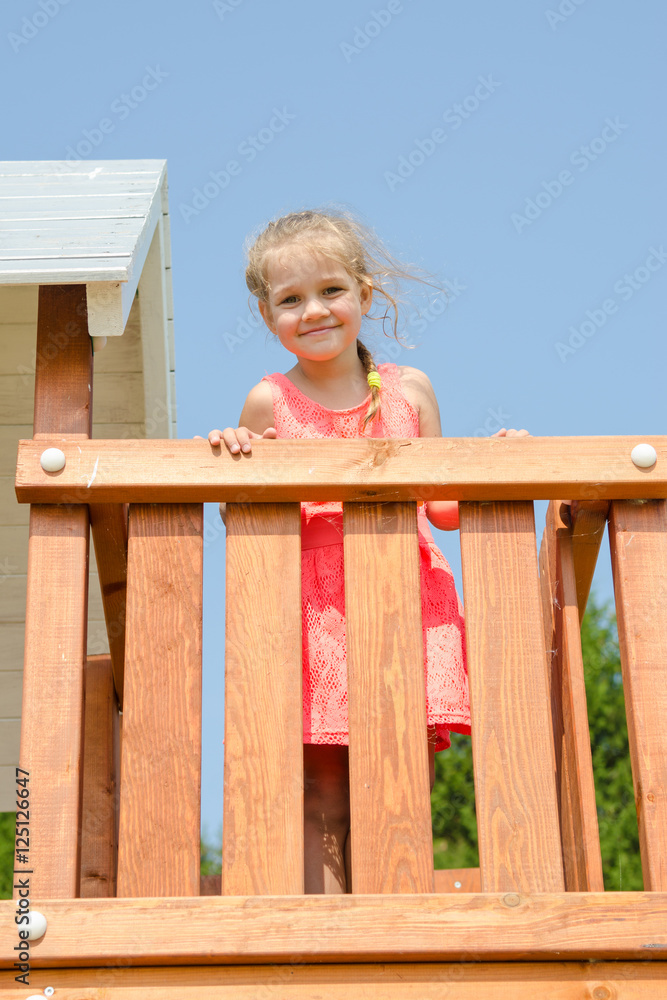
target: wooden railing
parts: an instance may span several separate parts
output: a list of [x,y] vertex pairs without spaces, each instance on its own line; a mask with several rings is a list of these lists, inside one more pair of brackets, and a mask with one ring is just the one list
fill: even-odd
[[[606,957],[665,958],[667,886],[667,438],[649,438],[659,457],[653,469],[639,470],[629,458],[635,438],[295,441],[257,441],[251,458],[212,451],[207,442],[70,440],[63,436],[20,442],[16,486],[18,500],[38,505],[40,530],[30,540],[24,717],[41,723],[26,726],[20,765],[31,773],[34,894],[60,915],[59,929],[39,947],[47,963],[62,955],[64,926],[89,965],[122,955],[132,964],[212,961],[276,962],[295,954],[319,961],[458,960],[473,952],[485,960]],[[303,768],[301,683],[300,500],[343,501],[349,706],[352,891],[361,907],[352,910],[338,899],[303,896]],[[461,545],[482,894],[434,895],[415,500],[461,500]],[[579,627],[608,516],[645,893],[603,893]],[[223,899],[170,901],[168,912],[152,913],[146,897],[193,897],[199,894],[199,795],[201,742],[202,507],[204,501],[227,501],[226,659]],[[84,756],[78,753],[71,727],[83,731],[81,686],[57,681],[61,654],[71,677],[86,663],[78,609],[85,576],[85,538],[71,527],[81,507],[89,505],[109,632],[114,684],[100,659],[87,665]],[[114,728],[122,706],[118,857],[94,845],[113,843]],[[217,906],[218,933],[196,921],[191,933],[182,931],[193,907]],[[538,563],[532,499],[551,499]],[[61,447],[67,462],[60,473],[43,473],[39,458],[46,447]],[[131,935],[134,910],[128,897],[138,897],[149,928],[144,945]],[[94,942],[79,943],[78,932],[93,913],[100,921]],[[50,822],[57,811],[82,818],[78,841],[75,824]],[[81,895],[114,895],[124,899],[66,901]],[[69,749],[67,781],[61,781],[65,745]],[[116,923],[108,941],[103,928],[114,913]],[[76,778],[83,759],[83,802]],[[106,808],[104,829],[92,822]]]

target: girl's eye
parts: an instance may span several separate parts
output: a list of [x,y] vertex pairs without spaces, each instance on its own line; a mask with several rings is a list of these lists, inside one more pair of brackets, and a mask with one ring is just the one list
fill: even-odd
[[332,293],[334,293],[341,290],[342,289],[338,286],[331,286],[326,289],[325,290],[325,294]]
[[284,300],[282,300],[280,304],[291,304],[296,301],[297,297],[297,296],[293,295],[289,295],[291,296],[287,296]]

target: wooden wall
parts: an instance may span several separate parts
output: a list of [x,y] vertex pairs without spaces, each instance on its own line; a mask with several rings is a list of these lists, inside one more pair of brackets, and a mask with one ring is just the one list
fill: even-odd
[[[18,762],[22,686],[29,506],[16,504],[14,489],[17,440],[32,437],[35,350],[38,286],[1,286],[0,291],[0,811],[14,810],[14,768]],[[148,415],[151,425],[147,427],[138,296],[134,302],[124,335],[119,338],[109,338],[107,346],[95,355],[93,436],[99,438],[138,438],[153,435],[159,421]],[[89,654],[97,654],[109,651],[93,548],[91,544],[88,644]]]

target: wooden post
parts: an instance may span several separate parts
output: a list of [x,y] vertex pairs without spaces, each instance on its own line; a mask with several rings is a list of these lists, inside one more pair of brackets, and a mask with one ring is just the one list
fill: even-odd
[[123,688],[125,644],[127,555],[127,506],[122,504],[90,504],[90,520],[101,591],[115,688],[121,710],[123,705]]
[[[45,898],[74,898],[79,892],[80,849],[76,831],[80,829],[83,679],[86,644],[88,539],[89,535],[88,508],[81,500],[81,489],[72,489],[67,499],[79,501],[73,506],[43,505],[31,506],[28,569],[20,766],[30,772],[30,840],[31,896]],[[59,434],[84,440],[90,436],[93,370],[92,351],[87,322],[85,285],[40,286],[38,308],[34,424],[35,440]]]
[[296,504],[227,504],[224,804],[223,816],[222,895],[292,895],[304,893],[303,740],[300,506]]
[[352,893],[426,893],[434,891],[433,856],[428,760],[424,662],[416,505],[412,503],[367,504],[349,503],[344,505],[345,600],[348,683]]
[[84,755],[81,848],[81,898],[112,897],[116,895],[117,829],[117,788],[119,768],[119,738],[120,734],[118,704],[113,681],[111,658],[107,654],[87,658],[85,666]]
[[665,724],[667,712],[667,500],[645,502],[612,501],[609,527],[610,541],[630,753],[635,794],[644,885],[645,890],[662,891],[667,890],[667,730]]
[[126,644],[117,887],[118,897],[195,896],[199,894],[200,840],[202,592],[202,504],[131,505],[129,517]]
[[600,891],[604,889],[581,645],[578,594],[585,592],[584,609],[595,563],[581,568],[591,572],[587,584],[580,592],[575,575],[573,531],[567,507],[563,510],[561,503],[552,501],[549,506],[539,560],[541,581],[556,766],[556,776],[566,889],[570,891]]
[[555,762],[547,680],[543,622],[539,598],[533,502],[461,503],[460,508],[461,545],[472,724],[473,755],[482,891],[539,892],[562,891],[564,882],[555,777]]

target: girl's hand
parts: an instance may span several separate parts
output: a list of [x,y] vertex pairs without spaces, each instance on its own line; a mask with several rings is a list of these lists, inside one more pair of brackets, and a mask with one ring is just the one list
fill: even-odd
[[513,437],[530,436],[530,433],[525,429],[518,430],[502,428],[490,436],[495,437]]
[[269,427],[261,434],[253,432],[246,427],[241,426],[236,429],[229,427],[222,431],[216,429],[209,432],[208,437],[210,444],[214,447],[220,446],[223,440],[231,453],[235,454],[240,451],[251,453],[251,440],[268,439],[277,439],[277,432],[275,427]]

